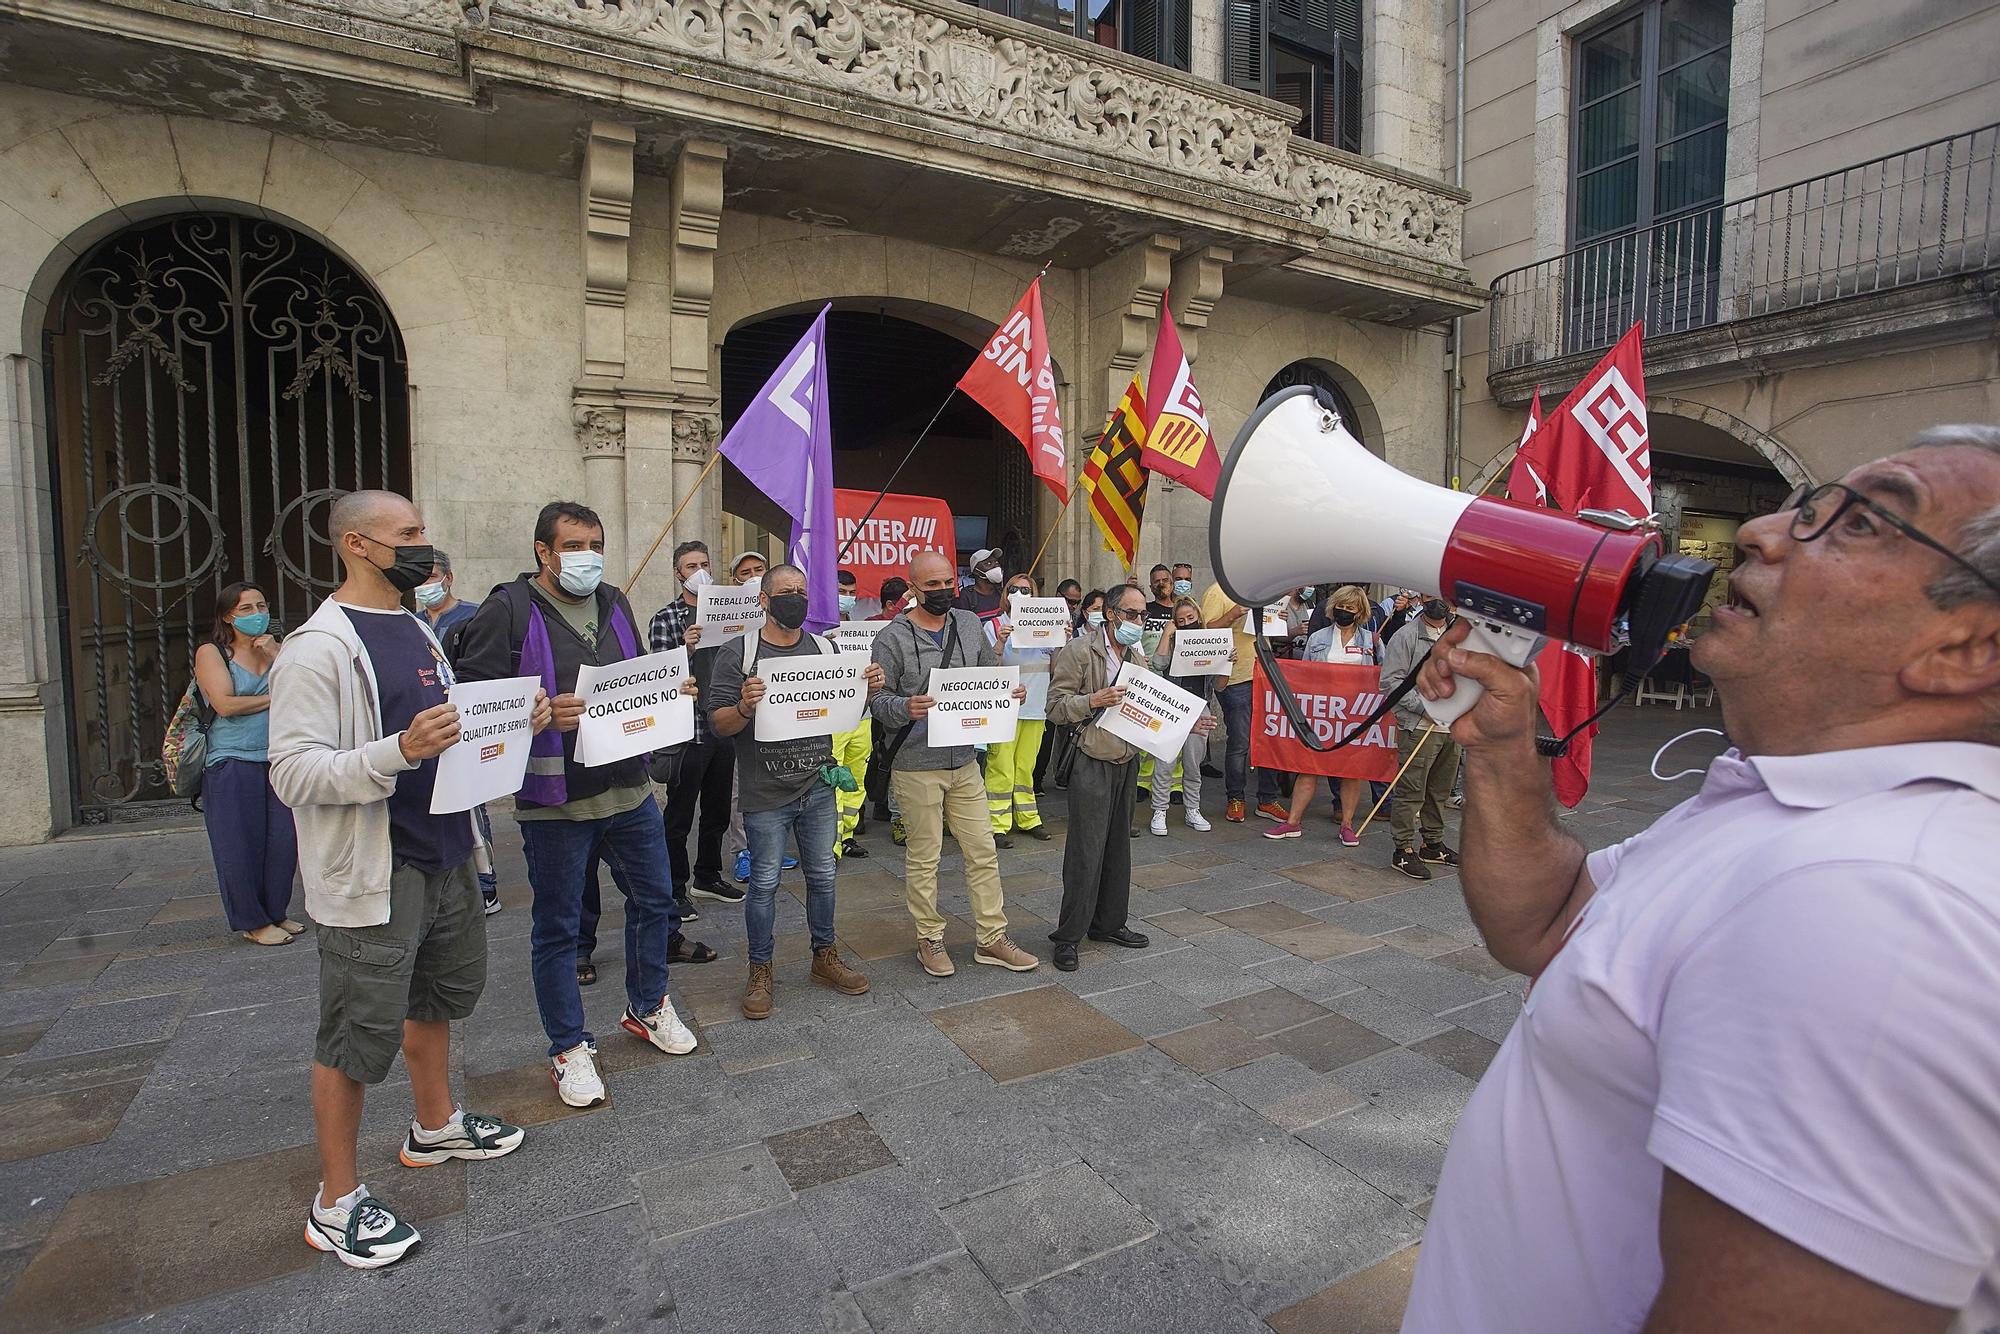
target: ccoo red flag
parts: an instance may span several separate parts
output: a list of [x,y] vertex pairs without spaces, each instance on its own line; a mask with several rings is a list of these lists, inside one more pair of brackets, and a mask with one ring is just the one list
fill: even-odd
[[1162,292],[1160,321],[1148,378],[1149,415],[1141,461],[1146,470],[1183,483],[1212,501],[1220,472],[1220,458],[1200,396],[1192,381],[1191,371],[1169,310],[1167,294]]
[[1057,387],[1045,330],[1038,276],[956,386],[976,401],[1025,446],[1034,473],[1066,504],[1068,496],[1066,448],[1057,400]]
[[1539,385],[1537,385],[1522,434],[1519,440],[1507,483],[1507,493],[1510,498],[1545,507],[1549,504],[1547,483],[1528,454],[1528,447],[1540,428],[1543,417]]

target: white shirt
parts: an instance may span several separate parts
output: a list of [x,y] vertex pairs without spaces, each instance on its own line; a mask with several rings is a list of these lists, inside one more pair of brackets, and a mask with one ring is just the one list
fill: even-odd
[[1932,742],[1791,757],[1743,757],[1733,749],[1712,764],[1700,793],[1636,837],[1588,858],[1596,888],[1456,1126],[1403,1325],[1406,1334],[1500,1331],[1599,1334],[1640,1328],[1662,1282],[1657,1226],[1663,1166],[1803,1248],[1888,1289],[1961,1312],[1955,1331],[1985,1331],[2000,1323],[2000,746]]

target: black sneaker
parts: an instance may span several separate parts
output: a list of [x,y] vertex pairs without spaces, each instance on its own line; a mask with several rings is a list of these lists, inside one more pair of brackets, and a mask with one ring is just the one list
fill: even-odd
[[994,837],[994,844],[996,848],[1005,849],[1011,849],[1013,846],[1013,839],[1007,834],[996,834]]
[[1459,857],[1455,850],[1441,842],[1425,842],[1420,849],[1420,857],[1423,862],[1455,867],[1459,865]]
[[700,920],[700,914],[687,895],[683,893],[675,897],[675,914],[683,924]]
[[704,882],[698,881],[693,883],[690,890],[691,895],[731,903],[741,903],[746,897],[745,888],[718,880]]
[[1392,859],[1392,867],[1413,879],[1427,881],[1433,877],[1431,871],[1419,857],[1414,849],[1406,847],[1397,848]]
[[850,838],[844,841],[842,848],[842,854],[844,858],[855,859],[867,859],[872,854],[854,838]]

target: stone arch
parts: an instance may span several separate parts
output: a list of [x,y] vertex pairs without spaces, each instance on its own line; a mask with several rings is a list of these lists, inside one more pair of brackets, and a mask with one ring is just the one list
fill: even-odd
[[1267,388],[1296,368],[1305,368],[1323,375],[1332,382],[1353,412],[1354,420],[1345,424],[1364,446],[1379,456],[1383,453],[1382,425],[1379,410],[1360,380],[1342,365],[1321,357],[1303,357],[1286,364],[1275,373]]
[[1762,457],[1789,482],[1795,485],[1812,481],[1811,474],[1802,461],[1776,436],[1758,429],[1739,417],[1708,404],[1666,395],[1648,394],[1648,414],[1662,413],[1701,423],[1727,434]]

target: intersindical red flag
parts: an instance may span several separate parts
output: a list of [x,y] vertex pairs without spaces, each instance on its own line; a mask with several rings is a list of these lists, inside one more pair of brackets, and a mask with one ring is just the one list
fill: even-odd
[[[1650,445],[1644,394],[1641,326],[1636,323],[1538,427],[1532,425],[1540,416],[1539,389],[1530,415],[1532,434],[1518,451],[1508,482],[1509,498],[1574,514],[1584,509],[1618,510],[1641,519],[1652,512]],[[1595,658],[1565,644],[1544,652],[1538,660],[1541,707],[1555,736],[1565,735],[1594,713],[1598,697]],[[1575,737],[1567,755],[1552,762],[1556,795],[1566,808],[1573,808],[1588,790],[1595,725]]]
[[1148,471],[1185,484],[1211,501],[1220,475],[1220,459],[1203,403],[1193,383],[1190,368],[1163,292],[1160,311],[1160,321],[1148,378],[1149,416],[1141,461]]
[[1038,276],[958,383],[958,388],[976,401],[1025,446],[1035,473],[1066,505],[1068,490],[1066,445],[1057,400],[1057,389],[1044,322]]

